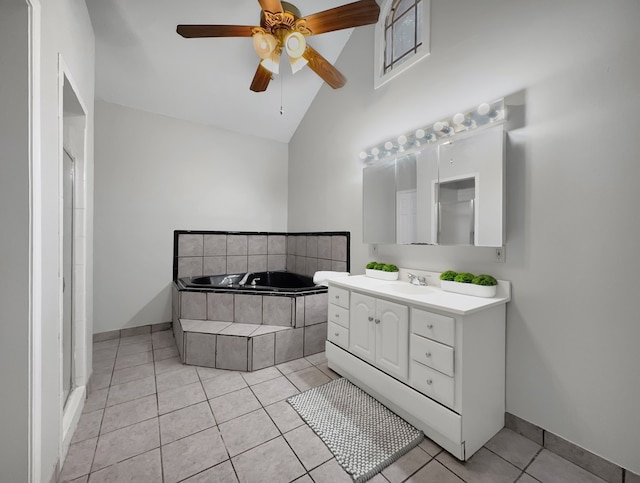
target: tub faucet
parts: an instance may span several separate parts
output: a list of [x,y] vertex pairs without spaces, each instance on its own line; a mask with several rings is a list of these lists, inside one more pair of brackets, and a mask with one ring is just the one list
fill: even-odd
[[257,283],[260,279],[261,278],[254,278],[251,283],[251,285],[255,287]]
[[247,272],[238,283],[240,286],[244,286],[246,283],[250,275],[252,275],[252,273],[251,272]]
[[411,273],[408,273],[409,282],[413,285],[422,286],[428,286],[428,284],[426,278],[422,276],[417,276]]

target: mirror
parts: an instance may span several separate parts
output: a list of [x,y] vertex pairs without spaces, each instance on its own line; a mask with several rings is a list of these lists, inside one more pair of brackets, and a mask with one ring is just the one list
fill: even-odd
[[502,124],[451,139],[442,139],[436,143],[426,144],[416,151],[379,164],[374,164],[363,169],[363,201],[364,243],[374,243],[503,246],[504,192],[504,132]]

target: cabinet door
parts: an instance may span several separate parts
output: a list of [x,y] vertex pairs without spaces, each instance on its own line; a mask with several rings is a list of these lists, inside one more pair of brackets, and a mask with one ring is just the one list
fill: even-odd
[[376,331],[376,353],[375,361],[376,365],[386,372],[405,381],[408,377],[408,359],[409,355],[408,348],[409,344],[408,337],[408,307],[383,300],[377,300],[375,321]]
[[375,363],[375,325],[374,321],[375,315],[376,300],[372,297],[356,293],[351,293],[351,301],[349,331],[349,350],[355,355],[371,363]]

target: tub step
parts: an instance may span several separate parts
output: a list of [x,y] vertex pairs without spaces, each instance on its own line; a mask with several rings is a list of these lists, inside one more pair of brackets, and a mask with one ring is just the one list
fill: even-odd
[[285,326],[251,324],[205,320],[195,320],[180,318],[174,325],[174,332],[182,363],[228,370],[253,371],[268,367],[322,351],[327,334],[326,323],[297,328]]

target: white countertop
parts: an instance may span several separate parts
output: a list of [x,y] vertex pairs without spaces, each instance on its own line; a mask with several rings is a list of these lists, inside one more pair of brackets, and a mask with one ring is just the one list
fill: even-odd
[[329,281],[329,286],[333,286],[352,290],[356,290],[405,302],[417,306],[449,312],[455,314],[463,315],[510,302],[510,281],[498,281],[496,297],[488,298],[465,295],[444,291],[440,287],[432,286],[416,286],[404,281],[387,281],[373,278],[362,275],[337,278]]

